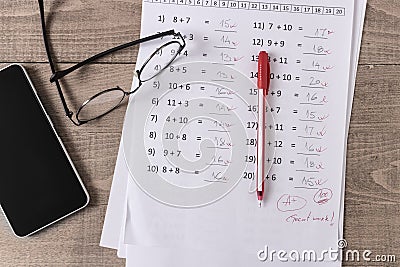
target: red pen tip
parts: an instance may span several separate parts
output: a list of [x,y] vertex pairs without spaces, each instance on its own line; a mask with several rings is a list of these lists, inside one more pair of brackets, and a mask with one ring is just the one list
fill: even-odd
[[269,77],[270,73],[270,69],[268,57],[268,53],[265,51],[260,51],[258,59],[258,78],[257,82],[258,88],[266,90],[268,90],[269,86],[269,81],[270,81]]

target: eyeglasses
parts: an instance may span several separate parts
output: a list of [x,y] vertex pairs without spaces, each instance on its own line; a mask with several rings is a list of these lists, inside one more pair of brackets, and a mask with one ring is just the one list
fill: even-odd
[[[77,126],[81,125],[99,118],[111,112],[121,105],[121,104],[126,97],[136,92],[141,87],[142,83],[152,79],[169,66],[182,51],[186,45],[184,39],[180,33],[171,30],[159,33],[140,39],[126,43],[102,52],[91,57],[65,70],[57,71],[56,70],[50,51],[48,39],[46,31],[43,0],[38,0],[40,10],[43,38],[49,63],[51,68],[52,74],[50,82],[55,84],[67,117]],[[136,72],[136,76],[138,80],[138,86],[134,89],[130,91],[125,91],[118,86],[101,91],[88,99],[81,105],[77,111],[74,119],[74,113],[68,108],[59,80],[74,71],[85,65],[113,52],[156,39],[162,39],[168,36],[172,38],[155,50],[144,63]]]

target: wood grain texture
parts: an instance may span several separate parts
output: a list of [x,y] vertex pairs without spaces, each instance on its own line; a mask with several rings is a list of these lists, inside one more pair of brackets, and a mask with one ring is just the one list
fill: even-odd
[[[94,54],[115,46],[138,38],[140,31],[141,1],[137,0],[98,1],[94,0],[82,1],[50,1],[45,1],[46,22],[55,59],[60,62],[75,62],[80,61]],[[1,14],[0,19],[0,27],[2,34],[0,38],[0,62],[47,62],[42,36],[39,11],[37,1],[19,0],[15,1],[7,1],[1,0],[0,5]],[[102,61],[106,62],[121,62],[130,63],[134,62],[137,48],[130,48],[123,52],[111,55]]]
[[[368,5],[348,141],[345,208],[345,236],[351,249],[369,249],[376,254],[396,254],[398,261],[392,264],[356,262],[347,262],[342,266],[399,266],[400,256],[400,55],[400,6],[397,0],[369,0]],[[40,29],[37,1],[21,0],[10,1],[0,0],[0,68],[8,62],[22,62],[27,69],[41,98],[88,189],[91,199],[90,207],[27,239],[18,239],[13,237],[2,214],[0,218],[0,266],[124,266],[124,261],[117,258],[115,251],[102,248],[98,246],[120,139],[125,108],[121,108],[100,121],[77,128],[73,126],[65,116],[55,88],[48,82],[50,70],[47,64]],[[139,0],[98,1],[92,0],[57,1],[45,1],[49,24],[54,54],[62,68],[112,46],[135,39],[139,36],[141,4]],[[130,88],[137,50],[128,49],[78,71],[62,83],[70,105],[75,108],[89,96],[101,89],[118,85],[124,88]]]
[[349,245],[348,249],[370,250],[376,254],[392,254],[397,255],[397,263],[369,263],[361,262],[357,263],[351,262],[343,264],[343,266],[399,266],[400,244],[400,151],[400,90],[400,70],[399,66],[370,66],[360,66],[358,73],[348,140],[345,203],[345,224],[344,235]]

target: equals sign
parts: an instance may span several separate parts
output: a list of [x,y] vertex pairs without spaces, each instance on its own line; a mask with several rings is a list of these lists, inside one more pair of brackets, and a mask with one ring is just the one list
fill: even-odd
[[207,53],[203,53],[203,57],[207,57]]
[[296,60],[296,63],[299,64],[301,63],[301,60]]
[[299,31],[302,31],[303,29],[304,28],[300,26],[299,29]]
[[296,163],[294,162],[296,161],[292,160],[291,159],[290,164],[294,165]]
[[291,147],[294,148],[296,147],[296,144],[293,143],[292,145],[291,143]]
[[199,119],[198,122],[200,124],[202,124],[203,121]]
[[296,45],[299,47],[302,47],[302,44],[300,43]]
[[203,69],[202,71],[201,69],[201,73],[204,74],[206,73],[206,70]]
[[299,81],[300,79],[301,78],[297,76],[295,79],[297,80],[295,81]]
[[205,35],[203,39],[206,41],[208,40],[208,37],[206,36]]
[[293,110],[293,113],[296,114],[298,113],[298,110]]
[[293,128],[292,126],[292,130],[295,131],[297,130],[297,127],[294,126]]
[[206,19],[205,24],[209,24],[210,22],[211,21],[207,20]]
[[202,86],[201,85],[200,90],[205,90],[205,88],[206,87]]
[[293,181],[295,179],[293,177],[289,177],[289,181]]
[[200,154],[198,152],[196,155],[196,158],[200,158]]
[[200,136],[196,138],[196,140],[201,141],[201,137]]

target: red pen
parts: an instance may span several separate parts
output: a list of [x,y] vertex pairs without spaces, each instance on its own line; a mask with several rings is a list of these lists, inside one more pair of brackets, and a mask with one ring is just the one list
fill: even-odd
[[262,205],[264,194],[264,188],[265,170],[264,166],[265,160],[264,158],[265,154],[264,147],[265,149],[265,123],[266,101],[266,96],[267,96],[270,83],[270,66],[268,58],[268,53],[265,51],[260,51],[258,59],[258,78],[257,82],[258,92],[258,119],[257,142],[257,174],[256,178],[257,188],[257,194],[258,204],[260,208]]

